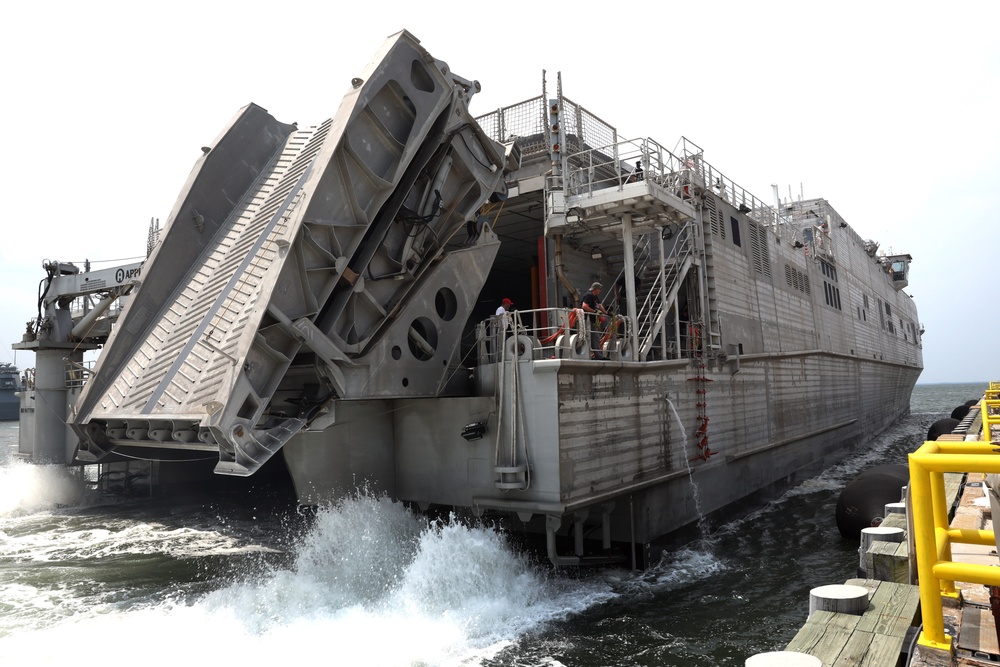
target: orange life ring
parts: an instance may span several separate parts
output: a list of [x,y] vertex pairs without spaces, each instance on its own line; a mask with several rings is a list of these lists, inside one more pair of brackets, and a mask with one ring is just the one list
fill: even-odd
[[[554,342],[559,336],[565,334],[565,326],[561,326],[555,333],[539,341],[541,345],[547,345]],[[570,329],[575,328],[578,320],[577,310],[576,308],[570,310],[568,317],[568,325]]]

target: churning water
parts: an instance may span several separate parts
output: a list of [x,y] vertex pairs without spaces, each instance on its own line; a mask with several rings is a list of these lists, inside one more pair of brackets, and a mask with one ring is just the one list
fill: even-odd
[[668,554],[645,572],[609,568],[587,572],[557,571],[518,552],[495,530],[417,516],[398,503],[362,494],[306,515],[279,501],[220,495],[169,501],[115,501],[97,496],[63,468],[26,465],[15,458],[17,424],[0,422],[0,664],[7,665],[200,664],[277,665],[290,659],[320,665],[465,665],[510,666],[741,665],[750,654],[782,648],[806,619],[809,588],[853,577],[857,544],[840,538],[833,514],[839,492],[858,472],[873,464],[902,462],[922,441],[930,424],[967,399],[980,397],[984,385],[921,385],[913,392],[912,413],[867,450],[799,486],[742,520],[706,528],[709,536]]

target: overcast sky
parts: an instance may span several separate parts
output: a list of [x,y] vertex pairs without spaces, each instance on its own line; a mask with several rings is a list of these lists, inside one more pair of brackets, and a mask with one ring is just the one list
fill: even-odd
[[[649,137],[670,148],[682,134],[704,148],[707,161],[766,202],[774,182],[782,193],[826,198],[862,237],[880,242],[881,250],[912,254],[910,285],[925,330],[923,383],[1000,380],[1000,305],[991,271],[1000,245],[1000,2],[825,2],[548,3],[542,2],[223,2],[113,3],[100,1],[22,3],[4,8],[0,42],[5,94],[0,116],[4,130],[0,183],[7,207],[0,250],[0,361],[15,361],[10,344],[18,341],[34,310],[43,259],[93,263],[98,269],[144,256],[149,220],[166,218],[197,157],[242,106],[255,102],[281,121],[313,125],[335,114],[352,77],[360,73],[387,36],[405,28],[458,74],[483,84],[471,107],[476,116],[541,94],[542,70],[548,70],[550,93],[561,70],[564,94],[631,137]],[[22,368],[33,365],[33,356],[20,351],[15,360]]]

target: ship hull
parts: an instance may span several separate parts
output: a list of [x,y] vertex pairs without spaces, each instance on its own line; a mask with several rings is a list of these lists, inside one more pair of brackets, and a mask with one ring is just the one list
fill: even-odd
[[[492,509],[514,514],[541,531],[554,520],[563,535],[582,517],[584,530],[599,535],[606,520],[612,541],[643,545],[647,559],[655,554],[655,542],[709,514],[803,479],[869,442],[907,412],[910,393],[920,372],[917,368],[822,353],[744,357],[739,362],[703,369],[699,360],[648,363],[521,360],[515,382],[511,362],[499,376],[481,367],[480,380],[518,389],[504,393],[507,405],[498,404],[493,396],[367,402],[344,408],[341,426],[292,438],[283,451],[301,503],[324,503],[362,484],[373,490],[427,507],[464,508],[477,515]],[[484,421],[487,428],[480,439],[467,440],[461,435],[465,425]]]

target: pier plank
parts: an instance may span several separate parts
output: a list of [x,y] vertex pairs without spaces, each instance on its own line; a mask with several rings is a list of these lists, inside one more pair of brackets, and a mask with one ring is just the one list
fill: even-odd
[[914,624],[919,602],[919,587],[882,581],[871,598],[869,608],[858,625],[859,629],[871,631],[878,634],[901,638],[905,636],[907,628]]
[[846,646],[854,631],[823,624],[815,624],[807,622],[787,646],[785,650],[810,654],[821,659],[826,667],[831,667]]
[[894,637],[890,637],[877,634],[873,636],[872,641],[868,649],[858,667],[884,667],[897,665],[900,660],[900,656],[902,649],[902,644]]
[[[832,667],[855,667],[861,664],[869,652],[875,636],[874,633],[859,630],[855,630],[851,635],[836,659],[831,662]],[[825,665],[827,661],[822,658]]]
[[1000,646],[996,635],[994,622],[990,610],[971,607],[966,607],[962,610],[960,632],[956,642],[959,647],[969,651],[996,655],[1000,654]]
[[919,606],[919,588],[906,584],[868,579],[850,579],[846,584],[863,586],[869,590],[869,607],[862,616],[824,611],[815,611],[785,649],[806,653],[822,659],[824,667],[883,667],[897,664],[908,628],[916,623]]
[[811,614],[807,622],[823,626],[828,626],[853,631],[862,617],[857,615],[823,610],[817,610]]

